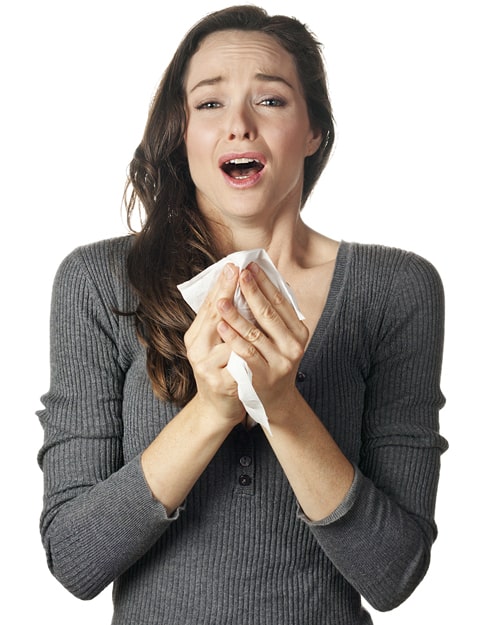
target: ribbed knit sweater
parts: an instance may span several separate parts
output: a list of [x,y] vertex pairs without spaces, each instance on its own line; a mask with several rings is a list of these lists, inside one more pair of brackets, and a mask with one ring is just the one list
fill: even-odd
[[298,389],[355,467],[354,483],[338,510],[318,523],[304,516],[261,428],[235,427],[189,494],[183,506],[168,518],[164,508],[151,494],[141,468],[140,455],[180,408],[155,398],[146,371],[145,352],[136,335],[133,317],[114,312],[135,310],[136,300],[126,275],[126,259],[133,237],[121,237],[78,248],[61,263],[54,284],[51,318],[51,383],[38,413],[46,436],[38,458],[44,473],[45,495],[40,528],[50,570],[70,592],[83,599],[92,598],[113,581],[114,625],[367,625],[372,619],[361,605],[360,594],[378,610],[390,610],[407,598],[426,573],[436,532],[434,514],[441,455],[448,445],[439,432],[438,413],[445,400],[440,389],[444,310],[442,282],[431,264],[415,254],[391,248],[341,242],[326,306],[303,358],[297,378]]

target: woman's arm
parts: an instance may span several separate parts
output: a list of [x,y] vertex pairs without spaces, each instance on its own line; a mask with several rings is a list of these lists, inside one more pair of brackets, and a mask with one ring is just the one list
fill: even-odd
[[143,470],[147,481],[155,497],[160,500],[168,511],[173,511],[180,505],[234,426],[242,421],[246,412],[237,396],[237,385],[225,368],[232,350],[221,340],[216,328],[221,319],[216,304],[221,297],[232,303],[238,279],[238,269],[229,264],[225,268],[216,284],[205,300],[185,337],[188,358],[193,368],[197,385],[197,393],[191,401],[163,430],[142,455]]
[[254,262],[249,268],[241,273],[240,282],[243,293],[258,323],[259,329],[239,315],[229,300],[220,301],[219,306],[224,322],[219,325],[219,331],[224,339],[249,365],[253,374],[253,383],[270,419],[272,435],[268,439],[294,491],[299,503],[309,518],[316,520],[326,517],[337,508],[349,490],[353,480],[354,470],[321,422],[302,397],[295,385],[297,371],[308,337],[308,330],[296,316],[291,303],[286,300]]
[[250,328],[227,303],[220,302],[226,325],[219,328],[223,336],[252,369],[254,385],[262,399],[270,420],[273,436],[268,438],[292,486],[302,510],[300,516],[309,526],[325,552],[344,576],[376,609],[390,609],[405,599],[413,590],[427,570],[431,545],[435,535],[433,520],[435,493],[439,472],[439,456],[445,444],[437,432],[437,414],[443,400],[439,388],[443,325],[442,287],[435,271],[428,264],[413,258],[408,268],[398,279],[383,326],[383,334],[377,344],[367,386],[367,405],[364,417],[363,465],[368,477],[357,467],[353,468],[295,388],[296,370],[306,340],[295,317],[261,273],[240,275],[243,292],[261,329]]
[[44,409],[38,413],[44,432],[44,442],[38,457],[44,480],[44,503],[40,523],[41,534],[50,570],[65,587],[78,597],[87,599],[95,596],[150,548],[171,522],[161,504],[154,499],[145,481],[138,456],[124,465],[122,443],[123,431],[122,408],[125,370],[120,361],[119,326],[123,319],[113,312],[120,304],[109,285],[120,279],[113,275],[113,256],[125,256],[127,245],[117,242],[113,245],[99,244],[76,250],[61,263],[53,284],[50,329],[50,388],[42,398]]
[[[112,311],[120,307],[111,289],[115,250],[101,245],[75,251],[61,264],[54,283],[51,316],[51,382],[49,392],[42,398],[46,408],[38,413],[46,436],[38,458],[44,474],[44,505],[41,521],[41,533],[50,569],[63,585],[78,597],[88,599],[96,595],[148,551],[180,513],[179,507],[192,485],[231,429],[244,415],[232,378],[222,379],[222,342],[215,329],[220,317],[207,303],[188,333],[189,350],[198,370],[199,394],[171,422],[142,455],[124,464],[122,444],[123,430],[122,409],[125,372],[121,366],[118,341],[122,319]],[[217,285],[223,297],[231,297],[236,279]],[[219,364],[217,381],[213,361]],[[206,392],[210,384],[218,390]],[[227,388],[228,398],[222,395]]]

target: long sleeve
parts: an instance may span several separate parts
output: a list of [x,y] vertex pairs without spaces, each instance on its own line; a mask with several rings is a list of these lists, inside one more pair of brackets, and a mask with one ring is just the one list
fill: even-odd
[[[443,288],[437,272],[427,261],[414,255],[403,255],[397,258],[397,270],[380,315],[375,318],[373,309],[366,311],[369,323],[365,341],[368,350],[367,365],[364,375],[363,415],[360,452],[354,483],[347,498],[335,513],[321,522],[308,524],[325,552],[344,577],[378,610],[391,610],[408,597],[422,579],[429,565],[431,547],[437,533],[434,517],[435,503],[440,467],[440,456],[447,446],[439,431],[438,413],[445,401],[439,387],[443,346],[444,306]],[[365,271],[362,276],[362,291],[367,278]],[[373,248],[365,251],[373,255]]]
[[[162,505],[153,499],[142,474],[139,455],[124,465],[122,447],[122,400],[125,372],[121,366],[118,348],[119,316],[113,310],[118,304],[109,286],[112,281],[112,266],[104,257],[105,246],[90,251],[99,257],[98,263],[88,264],[85,255],[76,250],[61,264],[54,283],[51,316],[51,382],[49,391],[42,398],[45,408],[38,413],[44,429],[44,444],[39,455],[39,462],[44,471],[45,489],[44,507],[41,519],[41,531],[49,566],[55,576],[75,595],[86,599],[94,596],[145,553],[163,532],[169,523]],[[100,273],[98,289],[90,272]]]
[[234,428],[188,495],[186,503],[169,519],[164,508],[152,495],[141,470],[141,453],[177,414],[179,406],[155,398],[146,369],[146,351],[138,341],[132,316],[117,314],[134,310],[136,298],[127,278],[126,261],[132,239],[125,237],[78,248],[62,263],[54,282],[51,318],[51,380],[39,416],[46,436],[38,458],[46,481],[41,533],[51,571],[75,596],[89,600],[113,582],[114,625],[179,623],[201,625],[249,622],[258,625],[269,622],[370,625],[370,616],[360,603],[359,593],[378,610],[392,609],[410,594],[426,571],[436,530],[434,509],[441,454],[447,444],[439,434],[438,411],[444,401],[439,385],[443,335],[443,293],[439,278],[431,265],[412,254],[386,248],[342,243],[327,304],[300,366],[299,390],[356,468],[354,484],[340,507],[327,519],[315,524],[294,513],[298,502],[261,428]]

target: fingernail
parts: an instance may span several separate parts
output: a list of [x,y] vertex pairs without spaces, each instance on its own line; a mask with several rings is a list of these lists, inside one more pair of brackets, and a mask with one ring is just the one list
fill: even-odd
[[228,312],[231,308],[232,306],[231,302],[227,299],[221,299],[220,301],[219,299],[218,305],[219,309],[224,312]]
[[222,321],[218,323],[218,329],[221,333],[225,333],[228,331],[229,327],[226,322]]
[[248,267],[250,271],[251,272],[255,275],[258,274],[259,270],[259,267],[257,263],[253,262],[251,262]]

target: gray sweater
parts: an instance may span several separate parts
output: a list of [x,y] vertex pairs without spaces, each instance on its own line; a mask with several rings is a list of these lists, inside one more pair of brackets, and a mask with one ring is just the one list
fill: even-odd
[[441,454],[448,446],[439,431],[438,412],[445,401],[439,387],[442,355],[444,306],[442,285],[435,269],[418,255],[391,248],[342,242],[326,307],[301,363],[297,381],[299,390],[355,466],[355,480],[342,505],[328,518],[316,523],[305,518],[261,428],[235,427],[192,490],[183,506],[168,518],[162,505],[152,496],[141,471],[140,454],[180,408],[155,399],[147,376],[144,350],[136,338],[133,318],[115,314],[115,310],[132,310],[137,303],[126,276],[126,258],[132,238],[122,237],[78,248],[62,262],[54,283],[51,320],[51,384],[38,414],[46,437],[38,458],[46,480],[41,532],[50,570],[70,592],[83,599],[92,598],[113,581],[114,625],[367,625],[372,620],[360,603],[360,594],[378,610],[390,610],[408,597],[426,573],[436,532],[434,513]]

